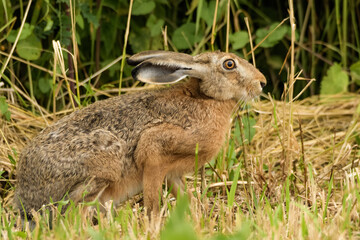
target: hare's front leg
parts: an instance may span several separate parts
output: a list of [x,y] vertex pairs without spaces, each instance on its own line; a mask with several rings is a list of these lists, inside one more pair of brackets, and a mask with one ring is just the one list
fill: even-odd
[[143,182],[144,204],[150,214],[152,210],[155,215],[159,213],[159,196],[165,176],[169,176],[171,181],[174,185],[173,193],[177,196],[178,188],[182,191],[183,187],[180,177],[183,173],[193,170],[195,160],[194,160],[196,144],[191,133],[178,126],[175,126],[171,124],[164,124],[145,130],[142,134],[137,146],[135,158],[139,166],[143,166]]
[[183,177],[181,176],[177,176],[169,175],[167,176],[168,184],[168,188],[171,189],[171,192],[176,198],[179,194],[182,195],[185,193],[185,182]]
[[143,134],[138,144],[135,155],[138,163],[140,163],[143,167],[143,185],[144,205],[147,210],[148,215],[150,216],[152,211],[155,215],[159,215],[160,204],[160,195],[162,187],[162,184],[167,173],[166,158],[163,154],[161,150],[161,144],[153,137],[155,136],[150,133],[154,131],[150,131],[147,133]]
[[[155,215],[159,213],[162,186],[165,177],[167,173],[168,168],[162,168],[162,166],[150,166],[148,165],[144,169],[143,182],[144,190],[144,204],[150,216],[151,210]],[[184,178],[177,176],[168,176],[169,188],[171,188],[171,192],[176,198],[180,193],[181,197],[185,192],[185,187]]]
[[159,215],[160,204],[160,200],[162,185],[166,172],[158,165],[147,164],[144,169],[143,180],[144,207],[145,206],[148,214],[150,217],[152,211],[154,215]]

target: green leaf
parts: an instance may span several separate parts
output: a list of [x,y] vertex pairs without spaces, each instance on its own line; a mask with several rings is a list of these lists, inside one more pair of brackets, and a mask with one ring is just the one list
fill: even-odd
[[[356,109],[356,113],[359,114],[360,114],[360,105],[359,103]],[[359,144],[360,146],[360,143]]]
[[234,131],[233,135],[234,133],[234,138],[237,142],[237,144],[241,144],[242,143],[242,139],[241,135],[240,126],[238,119],[236,119],[235,124]]
[[156,2],[162,4],[167,4],[165,5],[169,6],[169,1],[167,0],[156,0]]
[[15,167],[16,163],[16,162],[14,158],[9,154],[8,153],[8,157],[12,165],[13,164]]
[[187,196],[180,196],[178,200],[177,199],[177,204],[175,209],[172,213],[168,221],[165,225],[162,232],[160,234],[160,240],[182,240],[184,239],[189,240],[196,240],[197,236],[195,231],[191,223],[187,221],[186,216],[189,211],[189,205],[188,201]]
[[356,83],[356,84],[360,86],[360,61],[357,61],[357,62],[351,65],[350,68],[351,75],[354,80]]
[[267,61],[266,62],[271,68],[276,69],[281,69],[281,68],[283,64],[284,59],[278,55],[275,55],[270,58],[267,58]]
[[52,85],[52,79],[45,78],[41,77],[43,78],[40,78],[38,82],[38,86],[41,92],[44,94],[48,93],[51,89]]
[[59,22],[60,29],[59,34],[59,40],[63,46],[69,46],[67,45],[71,44],[71,35],[72,37],[71,31],[68,30],[71,29],[71,22],[69,17],[65,15],[61,15]]
[[114,46],[116,45],[118,29],[118,18],[113,19],[107,18],[103,19],[102,18],[101,35],[101,41],[103,42],[104,50],[104,56],[102,53],[102,57],[111,55],[115,53],[116,55],[116,50],[114,50]]
[[[201,13],[201,18],[206,21],[207,26],[212,26],[213,22],[214,15],[216,3],[216,0],[212,0],[208,3],[205,1],[203,1],[203,5]],[[222,5],[220,4],[217,14],[217,16],[216,21],[217,21],[221,18],[223,10],[223,7],[227,5],[224,4]]]
[[81,38],[78,31],[77,33],[76,31],[75,36],[78,47],[79,46],[81,45]]
[[11,148],[14,156],[17,157],[18,155],[18,154],[15,148],[13,147]]
[[6,120],[9,121],[10,121],[11,117],[11,113],[12,112],[8,111],[3,114]]
[[212,238],[210,239],[213,240],[240,240],[250,239],[251,234],[253,233],[253,229],[251,227],[251,223],[250,221],[246,221],[241,224],[241,228],[236,233],[229,235],[219,234]]
[[6,98],[4,96],[0,96],[0,110],[2,114],[3,114],[8,111],[8,105],[6,101]]
[[195,36],[196,24],[194,23],[186,23],[174,31],[172,38],[173,43],[175,44],[176,48],[180,50],[187,49],[191,48],[195,43],[201,40],[201,36]]
[[155,3],[153,1],[149,0],[137,0],[135,1],[134,2],[132,11],[132,15],[144,15],[148,14],[153,11],[155,7]]
[[[131,31],[129,37],[129,42],[131,43],[131,47],[134,53],[135,52],[140,52],[145,50],[149,50],[150,42],[150,38],[148,37],[143,37],[150,35],[150,30],[146,28],[142,28],[137,31]],[[139,34],[139,32],[142,32],[142,34]]]
[[75,20],[76,18],[76,22],[78,26],[82,29],[84,29],[84,20],[81,14],[77,14]]
[[[356,135],[355,138],[356,143],[359,145],[360,145],[360,136],[358,135]],[[360,106],[360,105],[359,104],[359,106]]]
[[7,121],[10,121],[11,117],[11,113],[8,109],[8,105],[6,101],[6,98],[4,96],[0,96],[0,109],[1,115],[3,115]]
[[[266,48],[272,47],[278,43],[288,32],[290,27],[282,25],[278,28],[270,35],[268,37],[261,45],[261,47]],[[255,38],[256,44],[259,44],[267,35],[269,33],[278,26],[279,22],[274,22],[270,27],[262,28],[258,29],[256,32],[256,40]]]
[[308,226],[305,220],[304,215],[303,213],[301,216],[301,225],[302,235],[303,239],[308,239]]
[[154,37],[160,34],[161,34],[161,29],[164,24],[164,20],[162,19],[157,19],[155,15],[151,14],[146,23],[146,26],[150,29],[151,37]]
[[88,3],[81,3],[79,7],[83,16],[88,22],[93,24],[96,29],[99,25],[99,21],[95,14],[93,14],[90,10]]
[[104,231],[98,230],[93,229],[89,227],[87,230],[89,234],[91,237],[91,239],[96,240],[103,240],[105,239],[105,235]]
[[28,38],[21,40],[20,39],[16,48],[16,52],[17,52],[19,56],[27,60],[36,60],[41,56],[42,46],[41,41],[33,34],[28,37]]
[[228,202],[228,207],[231,208],[233,207],[235,199],[235,195],[237,187],[237,183],[238,181],[241,168],[242,167],[240,163],[239,165],[234,173],[234,176],[230,191],[229,193],[227,190]]
[[[118,3],[124,2],[122,3],[126,2],[130,2],[129,1],[125,1],[113,0],[104,0],[100,3],[102,3],[103,7],[109,8],[116,12],[119,11],[119,8],[120,4]],[[126,12],[128,11],[127,9]],[[110,15],[113,16],[115,15]]]
[[247,143],[250,143],[254,136],[256,132],[256,129],[254,127],[256,123],[256,120],[254,118],[250,117],[242,117],[242,120],[244,128],[244,132],[245,138],[247,141]]
[[52,16],[48,15],[45,20],[46,20],[46,26],[44,27],[44,31],[50,31],[53,26],[54,22],[51,17]]
[[[254,136],[256,132],[256,130],[254,127],[256,123],[256,121],[255,119],[251,117],[247,117],[243,116],[241,120],[242,121],[244,137],[245,138],[244,141],[245,144],[249,144]],[[237,143],[241,145],[242,143],[242,139],[240,126],[240,122],[236,120],[235,125],[234,134],[234,138],[237,142]]]
[[[19,39],[19,41],[27,38],[33,33],[34,27],[35,26],[28,24],[30,23],[25,23],[20,36]],[[17,35],[18,35],[19,29],[15,29],[17,30],[12,30],[6,39],[10,42],[13,43],[14,43]]]
[[153,37],[150,45],[150,49],[157,50],[163,50],[164,46],[163,43],[163,39],[162,35],[158,35],[154,37]]
[[320,95],[324,95],[335,94],[339,93],[346,92],[349,82],[349,78],[347,74],[342,70],[341,66],[337,63],[336,63],[328,69],[326,76],[322,79],[320,89]]
[[247,32],[245,31],[239,31],[229,35],[229,40],[232,45],[233,50],[236,50],[242,48],[248,43],[249,43],[249,37]]
[[199,0],[192,0],[190,7],[186,13],[186,15],[190,15],[198,6],[199,4]]
[[15,237],[16,236],[19,237],[23,239],[27,239],[27,233],[24,231],[18,231],[13,233]]

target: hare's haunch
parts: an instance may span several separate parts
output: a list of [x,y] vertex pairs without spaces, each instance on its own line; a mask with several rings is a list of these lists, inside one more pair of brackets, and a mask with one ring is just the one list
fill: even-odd
[[38,210],[51,199],[55,202],[65,197],[75,202],[90,201],[98,198],[101,203],[111,199],[116,203],[123,201],[143,190],[145,207],[156,214],[159,210],[158,197],[164,178],[168,177],[173,185],[173,192],[177,193],[177,188],[181,186],[181,176],[185,173],[193,170],[195,163],[195,149],[198,144],[198,167],[215,157],[222,145],[230,126],[230,118],[238,101],[251,99],[259,95],[266,81],[263,75],[249,63],[233,54],[220,52],[205,53],[195,56],[179,53],[163,51],[147,51],[132,56],[128,60],[128,64],[137,66],[132,71],[133,79],[152,84],[174,83],[188,76],[188,81],[170,87],[124,95],[97,102],[87,107],[72,113],[41,132],[21,153],[17,170],[17,184],[14,200],[20,211],[28,212],[32,209]]

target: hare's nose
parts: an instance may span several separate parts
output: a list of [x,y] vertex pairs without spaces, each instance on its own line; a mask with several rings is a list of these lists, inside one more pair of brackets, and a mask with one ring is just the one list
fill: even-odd
[[260,83],[261,88],[264,88],[267,82],[266,78],[265,77],[262,73],[258,72],[258,77],[257,78]]
[[264,88],[267,82],[267,81],[264,75],[259,71],[255,71],[255,75],[254,73],[256,81],[258,81],[260,83],[261,89]]

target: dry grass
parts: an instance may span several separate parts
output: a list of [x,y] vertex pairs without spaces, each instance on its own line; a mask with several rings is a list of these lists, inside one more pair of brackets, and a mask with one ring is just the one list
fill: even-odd
[[[235,147],[239,161],[247,160],[246,169],[241,167],[239,183],[236,193],[234,206],[227,206],[228,196],[224,185],[228,185],[230,171],[236,169],[239,163],[227,169],[215,169],[218,174],[208,173],[205,178],[206,196],[195,195],[190,205],[191,213],[187,216],[198,236],[207,238],[219,233],[233,234],[244,232],[251,238],[291,239],[295,238],[316,239],[339,239],[359,236],[359,199],[358,181],[360,175],[358,146],[355,139],[360,130],[359,115],[356,111],[360,103],[359,95],[340,95],[321,99],[315,97],[292,103],[293,109],[292,132],[288,131],[290,122],[289,103],[269,99],[253,103],[253,109],[256,113],[256,134],[249,145]],[[59,225],[65,230],[68,238],[87,238],[95,233],[116,239],[125,236],[135,239],[158,238],[171,208],[176,203],[172,197],[164,198],[163,221],[150,222],[142,209],[141,196],[137,196],[116,210],[115,214],[109,210],[107,215],[97,215],[96,211],[83,210],[83,206],[73,207],[65,217],[57,216]],[[1,181],[1,195],[3,199],[2,226],[4,230],[7,223],[20,221],[12,209],[13,186],[16,170],[10,156],[16,160],[20,151],[35,134],[52,122],[54,116],[36,117],[30,112],[9,104],[12,118],[10,123],[1,119],[0,171],[4,171]],[[45,220],[38,215],[39,221],[38,226],[32,234],[28,228],[25,235],[34,237],[38,235],[47,238],[60,238],[64,236],[46,227]],[[188,187],[193,186],[194,176],[188,176]],[[246,174],[250,175],[251,187],[246,187]],[[98,224],[92,222],[92,215],[96,216]],[[22,231],[12,225],[12,232]],[[199,175],[199,189],[202,182]],[[3,229],[2,236],[7,236]],[[56,115],[67,114],[62,112]]]
[[[358,95],[340,95],[322,99],[315,97],[293,103],[294,110],[293,115],[292,132],[287,131],[289,122],[288,103],[273,101],[256,103],[255,108],[260,113],[258,123],[258,132],[252,142],[250,151],[253,159],[261,159],[261,161],[269,166],[269,174],[263,179],[273,180],[277,179],[281,181],[283,177],[289,174],[294,174],[302,185],[304,185],[304,177],[298,163],[304,160],[306,165],[311,165],[314,170],[314,177],[319,186],[329,180],[332,172],[336,181],[344,179],[346,171],[356,168],[358,164],[357,146],[355,142],[355,136],[359,133],[360,125],[356,109],[360,102]],[[281,167],[280,171],[276,171],[277,164]],[[259,165],[255,163],[250,165],[253,166]],[[256,172],[256,167],[251,172]],[[305,189],[299,189],[300,193]],[[287,165],[292,166],[286,169]],[[267,185],[271,188],[271,183]],[[291,160],[291,163],[285,162]],[[263,175],[260,171],[258,174]],[[291,139],[288,141],[289,135]]]

